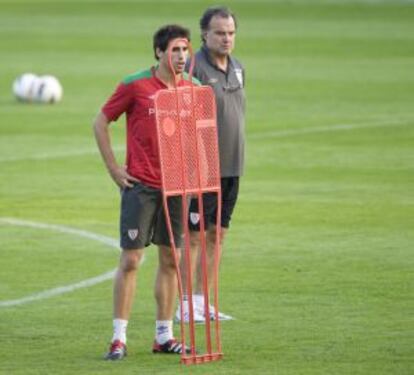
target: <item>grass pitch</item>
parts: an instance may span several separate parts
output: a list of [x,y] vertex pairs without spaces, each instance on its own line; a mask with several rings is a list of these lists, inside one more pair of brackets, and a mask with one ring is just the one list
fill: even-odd
[[[128,331],[129,358],[120,363],[107,363],[101,359],[111,335],[111,307],[112,285],[110,280],[60,295],[15,306],[0,306],[0,374],[211,374],[414,374],[413,267],[414,229],[414,22],[414,4],[410,1],[245,1],[227,1],[240,18],[236,54],[247,68],[248,119],[247,124],[247,169],[242,181],[240,198],[225,246],[221,275],[221,309],[238,319],[221,325],[225,359],[218,363],[189,368],[179,365],[177,357],[153,356],[150,352],[154,331],[154,304],[152,294],[156,258],[154,248],[149,248],[139,276],[138,291]],[[165,23],[178,22],[192,28],[194,45],[198,46],[198,18],[210,1],[55,1],[0,1],[0,182],[0,216],[73,228],[117,239],[119,192],[106,174],[94,143],[90,123],[105,99],[125,75],[153,64],[151,38],[156,28]],[[117,264],[118,250],[89,238],[45,228],[12,225],[0,220],[0,303],[25,297],[54,288],[76,284],[111,271]],[[19,104],[11,95],[11,84],[19,73],[55,74],[64,86],[64,101],[54,106]],[[124,126],[122,121],[112,127],[119,160],[123,159]]]

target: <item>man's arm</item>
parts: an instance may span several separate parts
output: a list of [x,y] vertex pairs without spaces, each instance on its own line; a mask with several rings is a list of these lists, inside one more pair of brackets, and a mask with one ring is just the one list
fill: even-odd
[[118,165],[113,152],[109,131],[109,125],[110,123],[104,113],[100,112],[97,116],[94,122],[93,127],[96,141],[102,157],[109,173],[111,177],[118,186],[122,188],[131,187],[133,186],[132,182],[138,182],[138,180],[132,176],[129,175],[124,167]]

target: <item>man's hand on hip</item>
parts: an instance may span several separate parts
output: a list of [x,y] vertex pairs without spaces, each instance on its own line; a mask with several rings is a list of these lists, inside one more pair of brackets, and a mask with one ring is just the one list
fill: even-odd
[[108,171],[110,174],[115,183],[121,188],[123,189],[125,188],[129,188],[133,187],[133,182],[140,182],[139,180],[132,176],[127,173],[126,166],[118,166]]

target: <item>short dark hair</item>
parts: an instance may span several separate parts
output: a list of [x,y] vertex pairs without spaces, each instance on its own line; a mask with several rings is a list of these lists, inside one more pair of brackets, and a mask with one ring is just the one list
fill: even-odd
[[159,59],[156,53],[156,49],[158,48],[162,51],[166,51],[168,47],[169,42],[174,39],[179,38],[184,38],[190,41],[190,31],[186,28],[175,24],[170,25],[166,25],[157,30],[154,35],[153,40],[153,47],[154,53],[156,60],[160,60]]
[[210,26],[211,19],[215,16],[218,16],[224,18],[233,18],[236,29],[237,29],[237,20],[235,15],[229,8],[222,6],[214,6],[216,7],[211,7],[206,10],[202,16],[200,20],[200,23],[201,37],[203,44],[205,41],[203,36],[203,32],[208,31]]

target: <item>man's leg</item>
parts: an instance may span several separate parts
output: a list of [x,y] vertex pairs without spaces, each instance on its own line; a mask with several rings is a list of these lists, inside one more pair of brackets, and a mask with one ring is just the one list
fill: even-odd
[[[222,197],[221,216],[221,232],[219,241],[218,268],[221,260],[223,242],[228,230],[232,214],[237,200],[239,185],[239,177],[221,178]],[[207,269],[208,283],[209,292],[213,285],[215,269],[215,265],[214,260],[215,256],[216,228],[215,221],[217,209],[217,200],[214,194],[204,204],[213,215],[210,212],[206,217],[210,219],[206,234]],[[204,312],[203,279],[200,255],[197,262],[195,302],[197,310]],[[219,312],[218,315],[220,320],[229,320],[234,318]],[[213,307],[209,305],[210,316],[211,320],[215,318],[215,312]]]
[[[211,303],[213,295],[212,295],[211,291],[214,284],[215,270],[215,255],[216,233],[216,225],[211,225],[206,233],[206,249],[207,273],[209,296],[210,305],[209,308],[209,318],[214,321],[215,317],[215,310]],[[194,297],[196,308],[199,314],[205,315],[204,302],[203,277],[201,258],[201,251],[199,251],[199,256],[197,260],[196,285]],[[229,229],[221,227],[220,240],[217,266],[220,267],[223,240],[228,230]],[[218,315],[220,320],[232,320],[233,318],[229,315],[219,312]]]
[[[159,246],[158,251],[159,264],[156,277],[155,288],[155,297],[157,304],[157,314],[156,316],[157,320],[172,320],[177,294],[177,278],[174,258],[171,248],[164,246]],[[181,252],[180,249],[176,249],[179,261]]]
[[[153,353],[181,354],[183,349],[182,344],[175,339],[173,333],[173,317],[177,294],[178,287],[177,274],[174,257],[171,248],[164,246],[159,246],[158,252],[159,260],[154,292],[157,305],[156,322],[156,333],[153,348]],[[176,249],[179,263],[181,253],[180,249]],[[185,352],[189,352],[188,347]]]
[[[213,285],[215,269],[215,261],[214,263],[215,256],[216,234],[216,226],[211,224],[206,232],[206,252],[207,266],[208,288],[209,292]],[[199,250],[197,262],[196,283],[195,294],[200,295],[204,295],[203,288],[203,276],[201,264],[201,251]],[[218,266],[220,265],[222,249],[222,245],[225,235],[227,232],[227,228],[221,228],[220,241],[219,247],[218,262]],[[196,233],[198,237],[200,233]]]
[[144,251],[143,249],[138,249],[136,250],[123,250],[120,257],[120,263],[114,281],[114,299],[113,301],[114,319],[119,319],[128,320],[132,305],[136,287],[136,276]]
[[136,249],[134,250],[123,250],[120,257],[119,266],[114,280],[113,297],[113,325],[114,330],[111,347],[105,357],[106,359],[115,360],[121,359],[127,354],[126,349],[126,330],[130,314],[136,287],[136,276],[144,251],[143,249]]
[[[183,292],[183,312],[184,322],[188,323],[190,319],[189,307],[188,274],[188,269],[191,267],[192,278],[191,283],[193,297],[195,292],[195,286],[194,282],[197,269],[197,262],[199,251],[199,225],[198,202],[198,198],[193,198],[190,203],[189,212],[188,223],[190,239],[190,265],[187,261],[185,252],[183,252],[180,264],[180,269]],[[204,323],[205,321],[204,316],[194,309],[193,312],[194,313],[193,318],[195,323]],[[179,303],[176,313],[175,318],[178,323],[181,319],[181,306]]]
[[[185,258],[185,253],[183,253],[182,258],[180,264],[180,269],[182,285],[184,297],[183,305],[184,309],[184,321],[189,322],[188,287],[187,279],[188,277],[188,266],[187,262]],[[200,243],[199,238],[199,231],[190,231],[190,262],[192,275],[194,280],[197,272],[197,268],[199,253],[199,247]],[[194,319],[195,323],[202,323],[205,321],[204,317],[198,310],[194,310]],[[177,309],[176,316],[176,321],[180,321],[181,315],[180,304]],[[196,284],[192,283],[192,291],[193,297],[195,294],[195,285]]]
[[[194,274],[198,256],[198,232],[194,232],[190,231],[190,261],[192,273],[194,277]],[[187,280],[188,275],[187,271],[188,269],[187,262],[185,258],[187,256],[183,251],[182,257],[180,263],[180,270],[182,282],[183,291],[184,295],[188,295],[188,288],[187,290],[188,285]]]

